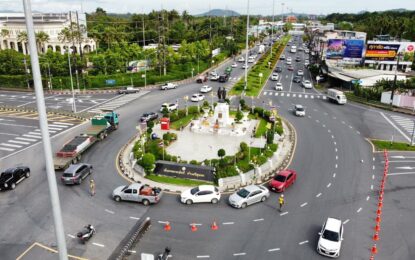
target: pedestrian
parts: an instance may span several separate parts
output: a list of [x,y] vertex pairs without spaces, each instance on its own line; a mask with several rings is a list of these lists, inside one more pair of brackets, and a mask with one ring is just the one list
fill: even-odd
[[93,179],[91,179],[90,182],[90,187],[89,185],[90,189],[90,195],[93,196],[95,195],[95,183]]
[[282,205],[283,206],[285,202],[284,200],[284,196],[282,193],[279,198],[279,211],[283,210],[282,209]]

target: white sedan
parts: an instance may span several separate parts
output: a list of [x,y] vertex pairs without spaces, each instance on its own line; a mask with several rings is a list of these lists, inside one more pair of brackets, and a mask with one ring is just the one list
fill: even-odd
[[283,89],[283,87],[282,82],[281,84],[280,82],[276,84],[275,89],[277,91],[282,91]]
[[303,76],[304,75],[304,71],[302,70],[298,70],[297,73],[298,76]]
[[233,68],[239,67],[238,66],[238,64],[236,63],[234,63],[230,66]]
[[211,91],[212,91],[212,87],[207,85],[205,85],[201,87],[200,92],[203,93],[207,93]]
[[245,59],[242,55],[240,58],[239,56],[238,62],[245,62]]
[[309,89],[313,88],[312,83],[308,80],[306,80],[302,82],[303,87],[307,89]]
[[197,102],[201,101],[205,99],[205,96],[202,94],[196,93],[198,94],[193,94],[191,98],[192,103],[193,102]]
[[195,203],[210,203],[215,204],[219,202],[221,195],[219,191],[216,186],[210,185],[200,185],[200,186],[190,189],[186,190],[181,193],[180,198],[181,202],[189,205]]

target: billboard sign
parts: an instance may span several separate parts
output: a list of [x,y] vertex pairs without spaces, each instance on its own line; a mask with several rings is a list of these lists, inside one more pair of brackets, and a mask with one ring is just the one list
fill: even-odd
[[361,59],[363,55],[364,44],[364,40],[352,39],[329,39],[326,54],[326,58],[329,59]]
[[156,166],[154,172],[157,174],[170,177],[175,177],[187,179],[198,180],[212,182],[214,181],[215,173],[215,168],[213,167],[188,164],[178,163],[168,161],[156,160]]
[[404,61],[413,62],[414,58],[415,42],[384,42],[368,41],[367,48],[365,58],[366,60],[389,61],[396,61],[398,53],[401,55],[400,61]]

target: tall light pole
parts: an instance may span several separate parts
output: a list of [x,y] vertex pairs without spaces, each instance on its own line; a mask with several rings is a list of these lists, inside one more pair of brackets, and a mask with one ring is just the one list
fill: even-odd
[[43,141],[42,143],[45,157],[46,169],[53,216],[56,237],[60,260],[68,260],[67,251],[62,218],[58,191],[56,181],[56,177],[54,169],[51,144],[48,128],[47,116],[46,112],[44,96],[38,55],[36,45],[35,34],[31,8],[30,0],[23,0],[24,11],[25,15],[30,55],[36,98],[37,107],[39,118],[39,123]]
[[248,67],[248,63],[249,45],[249,12],[250,0],[247,0],[247,19],[246,40],[246,47],[245,68],[244,83],[245,81],[244,90],[248,89],[247,88],[247,83]]
[[76,106],[75,97],[73,81],[72,72],[71,68],[70,55],[71,49],[68,47],[67,51],[68,55],[68,62],[70,78],[71,85],[72,97],[72,112],[75,113],[76,113]]
[[414,137],[415,139],[415,119],[413,122],[413,128],[411,140],[411,146],[413,146],[415,142]]
[[271,41],[271,48],[270,53],[272,58],[273,51],[274,35],[274,25],[275,19],[274,14],[275,4],[275,0],[273,0],[272,15],[272,26]]

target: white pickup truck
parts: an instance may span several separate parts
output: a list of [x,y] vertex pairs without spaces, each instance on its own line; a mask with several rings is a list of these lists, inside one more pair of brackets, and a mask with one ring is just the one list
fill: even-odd
[[153,188],[149,186],[138,183],[134,183],[129,185],[117,187],[113,192],[112,196],[114,200],[118,202],[121,201],[127,201],[140,202],[146,206],[150,204],[154,204],[159,202],[163,194],[160,188]]
[[160,86],[161,91],[162,90],[172,89],[176,89],[178,85],[174,83],[166,83]]
[[118,94],[130,94],[139,92],[139,89],[138,88],[130,87],[124,87],[118,90]]

